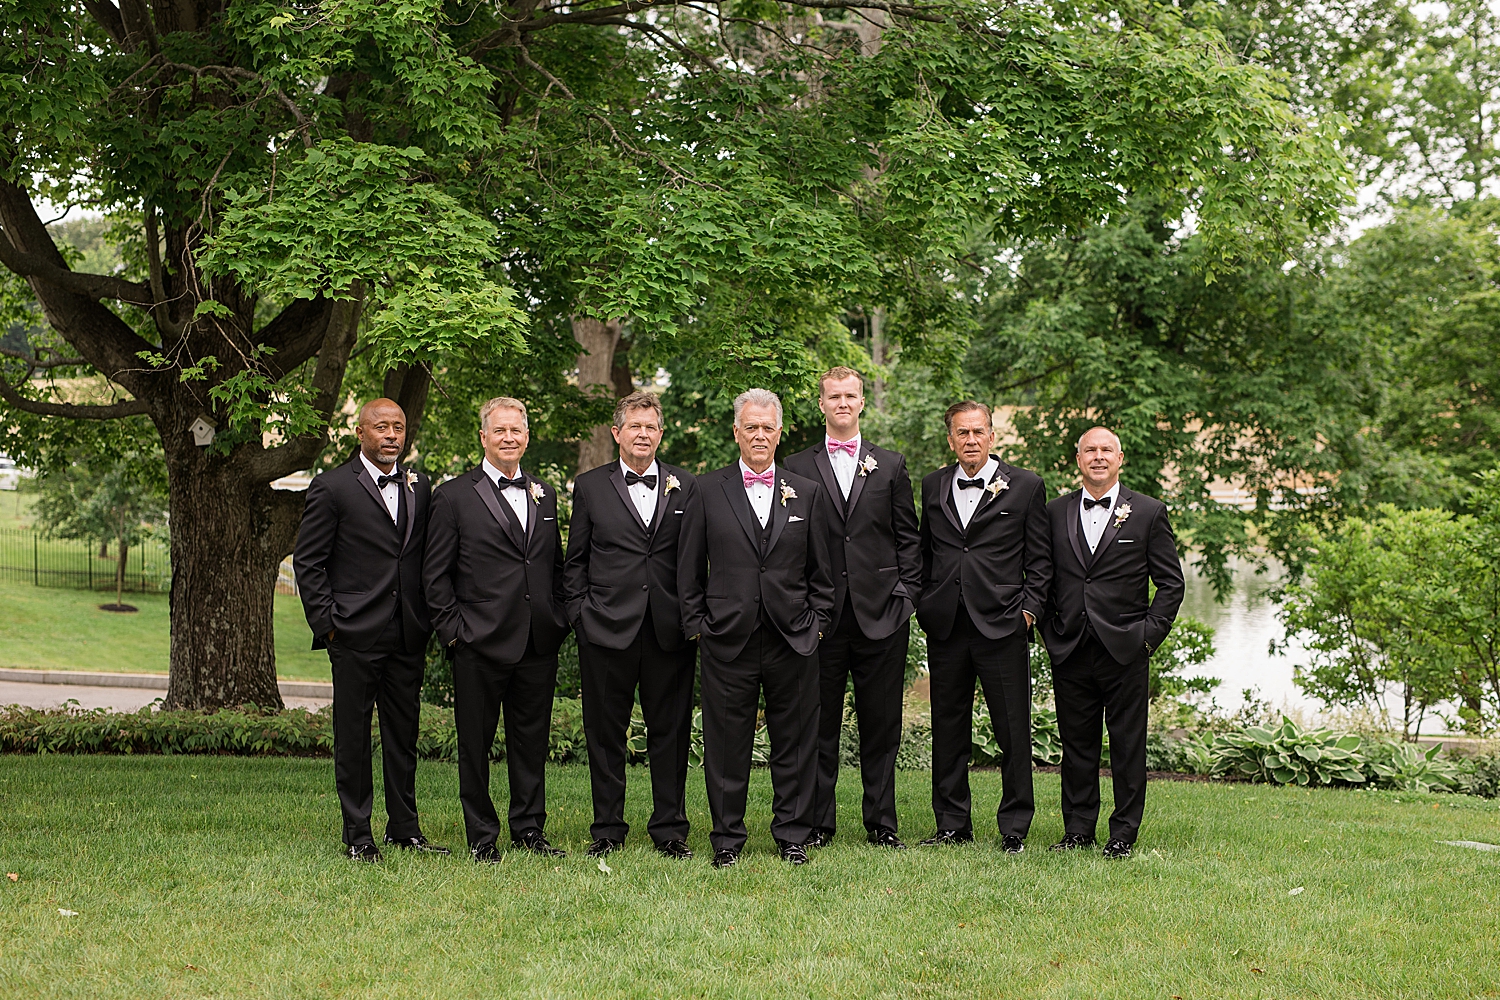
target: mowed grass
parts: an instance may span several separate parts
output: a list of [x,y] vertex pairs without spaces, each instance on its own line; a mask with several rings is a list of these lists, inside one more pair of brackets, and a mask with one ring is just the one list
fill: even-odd
[[[690,772],[693,861],[675,863],[651,854],[644,834],[648,781],[642,769],[630,771],[630,845],[601,868],[582,855],[590,813],[586,768],[571,765],[549,771],[550,836],[574,853],[558,862],[511,851],[499,867],[476,867],[467,859],[392,855],[380,866],[356,866],[339,858],[337,808],[327,759],[0,757],[0,868],[21,878],[0,880],[0,995],[7,997],[643,997],[1386,998],[1456,998],[1500,995],[1500,855],[1444,846],[1437,840],[1499,840],[1497,804],[1480,800],[1217,784],[1153,783],[1138,857],[1116,864],[1091,853],[1052,855],[1043,848],[1061,834],[1056,776],[1038,775],[1040,811],[1024,856],[1002,856],[989,819],[973,846],[892,853],[865,846],[857,828],[857,783],[847,771],[840,786],[845,829],[804,868],[792,869],[771,853],[768,773],[756,771],[752,783],[750,846],[740,867],[716,872],[709,864],[702,773]],[[455,767],[423,763],[418,792],[429,837],[462,850]],[[930,833],[929,777],[916,772],[899,775],[899,803],[908,839]],[[977,811],[991,816],[999,793],[998,774],[974,774]],[[504,811],[503,767],[495,791]]]
[[[113,602],[114,593],[42,587],[0,579],[0,667],[127,672],[167,673],[169,650],[169,599],[167,594],[126,593],[125,602],[140,609],[135,613],[102,612],[98,605]],[[305,622],[299,597],[277,594],[275,600],[276,651],[278,675],[291,679],[330,680],[330,668],[326,653],[311,651],[311,634]]]

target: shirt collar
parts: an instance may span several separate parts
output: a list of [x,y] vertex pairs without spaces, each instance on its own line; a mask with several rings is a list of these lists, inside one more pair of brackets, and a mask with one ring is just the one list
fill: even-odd
[[[1112,510],[1117,507],[1117,501],[1121,486],[1118,479],[1109,491],[1104,496],[1109,498],[1110,502],[1109,507]],[[1092,498],[1092,495],[1085,486],[1081,491],[1082,495]],[[1101,497],[1096,499],[1101,500],[1105,498]]]
[[[485,458],[482,463],[482,469],[484,473],[493,483],[497,484],[504,474],[496,467]],[[520,476],[525,475],[518,468],[517,475]]]
[[[742,459],[738,459],[738,464],[743,474],[760,475],[754,472]],[[774,476],[776,467],[774,461],[768,469]]]
[[958,478],[978,478],[987,483],[992,479],[998,468],[998,460],[991,455],[975,477],[966,476],[961,465],[957,466],[954,481],[956,487]]
[[[378,483],[380,477],[388,474],[383,472],[373,463],[369,460],[361,450],[358,456],[371,477],[373,482]],[[391,475],[395,475],[400,470],[399,462],[393,469]]]
[[[652,463],[643,475],[648,476],[659,476],[657,461],[653,459]],[[634,474],[634,470],[632,469],[621,459],[619,464],[622,474],[629,473]]]

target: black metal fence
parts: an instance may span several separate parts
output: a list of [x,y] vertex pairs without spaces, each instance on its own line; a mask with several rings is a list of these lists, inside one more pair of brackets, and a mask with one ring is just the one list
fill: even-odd
[[[48,539],[37,532],[21,529],[0,529],[0,579],[30,583],[38,586],[106,591],[114,589],[119,552],[112,541],[103,555],[100,542]],[[171,572],[167,547],[159,541],[147,541],[130,548],[128,555],[124,589],[133,592],[165,592],[170,588]]]

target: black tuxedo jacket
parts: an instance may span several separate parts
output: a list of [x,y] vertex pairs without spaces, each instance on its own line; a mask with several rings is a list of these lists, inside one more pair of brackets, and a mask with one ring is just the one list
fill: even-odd
[[1000,639],[1026,627],[1022,611],[1028,611],[1040,622],[1053,572],[1044,483],[1038,474],[1000,462],[988,485],[1004,482],[1006,486],[995,491],[987,487],[965,530],[952,501],[952,484],[959,467],[956,463],[927,475],[922,482],[921,550],[923,563],[922,596],[916,615],[926,634],[941,640],[950,636],[961,598],[979,632],[989,639]]
[[[1042,633],[1054,664],[1067,658],[1082,639],[1089,620],[1100,641],[1115,659],[1125,665],[1139,659],[1146,647],[1155,650],[1169,633],[1185,594],[1184,578],[1165,503],[1121,487],[1116,505],[1094,552],[1089,552],[1080,522],[1081,490],[1055,499],[1048,505],[1055,572]],[[1154,600],[1149,597],[1148,578],[1157,585]],[[1121,523],[1118,513],[1128,505],[1131,511]]]
[[306,617],[313,634],[313,649],[326,648],[328,632],[337,630],[336,642],[355,650],[371,649],[395,613],[399,601],[408,652],[424,648],[431,626],[422,587],[422,570],[432,486],[426,476],[413,472],[414,481],[407,485],[407,470],[396,467],[402,476],[400,521],[393,523],[379,490],[357,454],[349,462],[314,477],[305,495],[304,511],[293,556],[293,566]]
[[905,460],[902,454],[875,447],[862,438],[857,460],[863,464],[873,460],[876,468],[862,476],[857,469],[847,501],[843,496],[823,441],[786,459],[785,469],[824,484],[827,496],[828,546],[834,593],[832,628],[836,627],[849,593],[860,630],[870,640],[884,639],[896,632],[915,610],[921,591],[920,532]]
[[563,598],[563,548],[558,524],[556,494],[552,487],[523,472],[529,491],[541,490],[540,499],[527,504],[528,525],[519,524],[509,504],[500,499],[481,466],[460,475],[434,490],[423,576],[434,626],[444,647],[453,642],[483,647],[487,657],[501,663],[516,663],[524,657],[529,633],[539,655],[556,653],[568,631]]
[[620,462],[614,461],[576,477],[564,574],[568,620],[576,631],[594,645],[625,650],[635,640],[649,606],[657,641],[665,652],[680,649],[685,641],[681,631],[681,611],[677,577],[678,548],[688,499],[695,490],[695,478],[684,470],[658,461],[657,506],[649,527],[644,523],[626,488]]
[[[796,653],[806,657],[814,652],[832,617],[834,592],[827,548],[827,499],[820,484],[777,466],[770,517],[766,529],[762,529],[744,489],[739,463],[700,477],[686,509],[679,548],[679,571],[683,632],[687,637],[700,636],[705,651],[721,661],[734,660],[762,619],[779,631]],[[782,489],[790,489],[796,496],[782,499]]]

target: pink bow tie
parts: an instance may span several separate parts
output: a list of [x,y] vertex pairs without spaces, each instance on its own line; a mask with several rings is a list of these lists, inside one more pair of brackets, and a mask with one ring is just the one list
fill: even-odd
[[769,468],[762,473],[757,474],[752,472],[742,470],[744,488],[748,488],[757,484],[765,486],[768,488],[772,487],[774,482],[774,468]]
[[830,456],[834,455],[842,451],[853,457],[857,455],[858,448],[856,439],[843,442],[832,440],[827,440],[827,449]]

